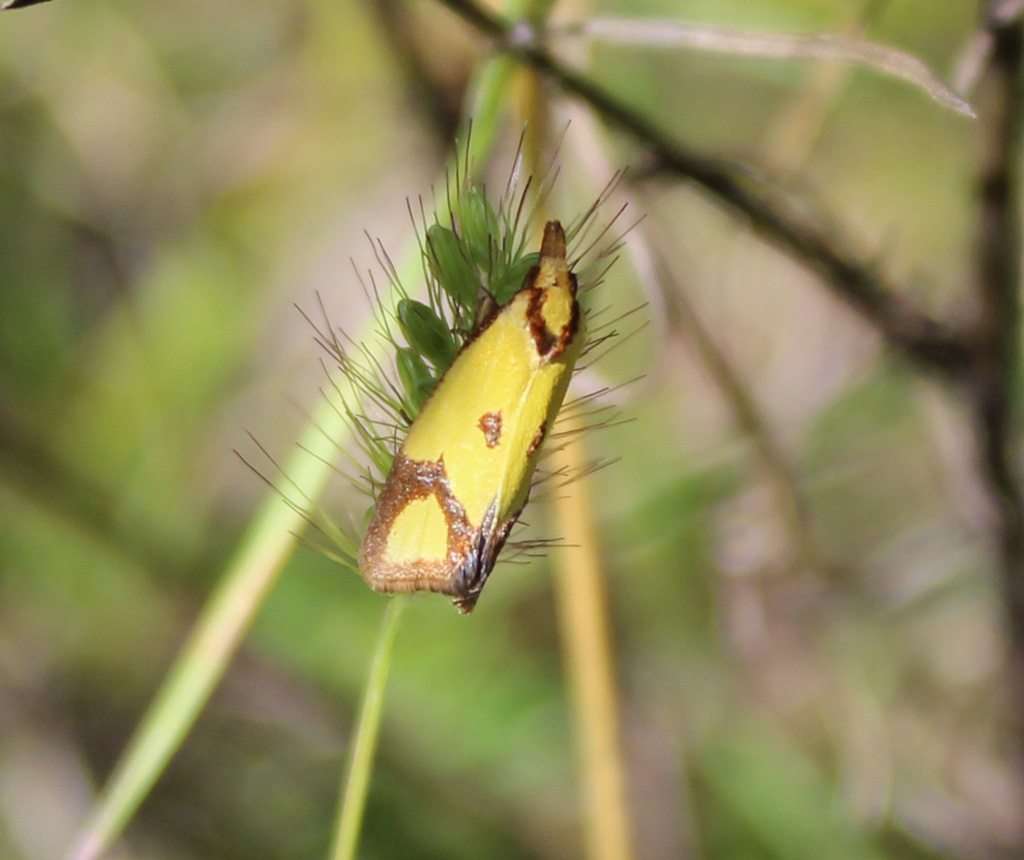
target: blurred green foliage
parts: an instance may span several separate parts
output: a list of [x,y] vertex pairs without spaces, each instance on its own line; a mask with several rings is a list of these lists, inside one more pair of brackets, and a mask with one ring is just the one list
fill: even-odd
[[[215,0],[56,2],[0,16],[0,790],[0,857],[57,857],[145,707],[266,488],[232,453],[250,430],[276,456],[285,454],[322,382],[317,349],[292,303],[311,309],[319,290],[333,318],[348,329],[368,313],[348,257],[363,271],[374,264],[363,229],[399,250],[413,237],[402,200],[429,194],[442,149],[409,100],[397,60],[370,3]],[[647,372],[624,411],[632,421],[590,436],[594,453],[623,460],[589,478],[609,573],[638,856],[653,859],[974,857],[1022,840],[999,718],[1000,610],[962,415],[937,386],[898,362],[806,272],[750,238],[704,198],[678,186],[647,184],[639,207],[673,252],[678,281],[782,444],[807,511],[802,562],[757,457],[695,349],[654,325],[594,371],[617,381]],[[464,620],[442,598],[417,600],[399,637],[361,857],[371,858],[580,857],[574,762],[552,603],[543,563],[501,566],[477,612]],[[300,549],[272,593],[228,678],[127,833],[136,855],[262,859],[324,857],[339,772],[381,610],[381,598],[318,554]],[[914,285],[916,301],[951,315],[967,303],[976,166],[975,127],[902,84],[854,70],[828,103],[799,174],[888,273]],[[776,127],[805,96],[819,66],[607,45],[591,52],[592,74],[681,139],[720,154],[769,164]],[[864,10],[843,0],[605,0],[601,13],[655,16],[751,29],[847,32]],[[973,33],[973,5],[894,0],[878,9],[864,34],[949,69]],[[455,95],[476,57],[443,9],[421,1],[404,11],[437,86]],[[339,486],[328,503],[344,508],[348,490]],[[542,505],[526,517],[544,534]]]

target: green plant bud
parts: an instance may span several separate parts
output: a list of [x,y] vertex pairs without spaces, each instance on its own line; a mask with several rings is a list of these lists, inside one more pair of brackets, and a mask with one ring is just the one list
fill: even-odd
[[436,379],[421,356],[413,350],[408,348],[399,348],[397,355],[397,365],[398,375],[409,404],[413,407],[413,414],[409,415],[410,419],[415,417],[426,401],[436,384]]
[[418,301],[404,298],[398,305],[397,312],[398,322],[410,348],[432,364],[435,369],[442,370],[447,367],[457,352],[457,346],[454,338],[448,327],[430,307]]
[[499,219],[493,207],[480,188],[472,187],[462,197],[459,202],[458,214],[460,235],[464,242],[464,246],[477,266],[484,271],[489,271],[493,262],[492,255],[498,253],[490,247],[502,234]]
[[539,253],[531,252],[507,265],[497,263],[492,275],[491,292],[497,304],[501,307],[508,302],[516,292],[524,286],[524,281],[531,268],[539,263]]
[[428,264],[432,275],[445,291],[463,307],[471,307],[475,301],[479,284],[475,268],[469,259],[458,238],[454,232],[438,224],[434,224],[426,230],[426,252]]

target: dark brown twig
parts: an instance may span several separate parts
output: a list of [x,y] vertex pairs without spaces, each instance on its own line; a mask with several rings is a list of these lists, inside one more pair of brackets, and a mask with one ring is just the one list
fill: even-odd
[[993,509],[993,532],[998,540],[1009,642],[1007,675],[1010,712],[1019,746],[1018,753],[1024,752],[1024,500],[1014,462],[1014,444],[1017,416],[1014,407],[1019,350],[1021,261],[1021,187],[1020,162],[1024,152],[1022,129],[1024,122],[1024,27],[1019,18],[1007,21],[994,20],[991,30],[993,49],[986,79],[985,106],[989,149],[981,180],[981,204],[979,234],[979,293],[982,304],[976,359],[967,386],[977,434],[982,474]]
[[43,2],[47,2],[47,0],[0,0],[0,11],[10,10],[24,8],[28,6],[35,5]]
[[412,18],[399,0],[375,0],[370,5],[376,15],[382,35],[391,51],[391,60],[401,72],[410,107],[421,114],[436,146],[439,156],[444,154],[450,141],[455,138],[461,114],[460,106],[465,80],[460,80],[454,90],[438,79],[437,72],[431,68],[417,38]]
[[1007,675],[1011,728],[1020,753],[1024,753],[1024,496],[1014,462],[1014,437],[1018,424],[1014,398],[1019,350],[1022,230],[1020,161],[1024,156],[1024,80],[1024,28],[1020,22],[1024,3],[991,1],[988,27],[991,42],[983,110],[988,118],[990,153],[982,176],[978,289],[982,315],[978,326],[949,324],[916,307],[832,226],[834,220],[822,217],[820,209],[776,193],[780,186],[733,163],[691,151],[602,87],[552,56],[527,24],[511,24],[469,0],[438,0],[519,62],[535,70],[587,104],[609,124],[627,133],[646,149],[656,170],[695,182],[722,203],[745,216],[754,231],[821,276],[825,284],[865,318],[894,347],[919,367],[938,373],[958,384],[967,396],[976,430],[981,475],[993,507],[992,532],[997,542],[1009,640]]
[[437,0],[494,42],[498,48],[557,83],[563,90],[586,101],[604,120],[633,136],[647,151],[658,169],[694,181],[720,201],[748,218],[752,229],[820,274],[833,291],[874,325],[890,343],[916,364],[947,376],[958,376],[970,363],[971,345],[954,327],[913,306],[894,285],[887,282],[872,263],[852,250],[836,231],[824,231],[819,224],[834,222],[822,216],[822,210],[802,200],[799,206],[786,203],[772,183],[731,162],[697,153],[674,141],[655,124],[585,76],[558,61],[539,43],[533,30],[524,24],[513,25],[469,0]]

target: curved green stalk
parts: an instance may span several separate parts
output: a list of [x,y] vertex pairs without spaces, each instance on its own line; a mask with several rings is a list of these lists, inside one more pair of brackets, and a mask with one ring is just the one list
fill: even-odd
[[402,614],[410,599],[404,595],[398,595],[388,600],[374,652],[352,743],[348,769],[340,802],[334,841],[330,856],[331,860],[352,860],[355,855],[372,772],[383,707],[384,692],[390,666],[394,643]]
[[[192,634],[127,747],[68,856],[69,860],[94,860],[107,850],[124,828],[189,731],[290,554],[294,534],[304,529],[303,515],[272,492],[263,503],[213,595],[205,604]],[[313,502],[320,494],[331,473],[337,449],[347,443],[350,433],[339,397],[358,403],[358,392],[345,380],[338,380],[343,390],[331,392],[332,401],[325,400],[314,414],[292,456],[282,466],[289,485],[302,506]],[[469,164],[481,164],[497,137],[500,116],[514,74],[512,65],[503,57],[480,65],[468,113],[479,113],[480,125],[473,128]],[[356,743],[359,760],[354,762],[341,811],[336,852],[353,851],[364,804],[376,731]],[[385,340],[365,336],[377,329],[381,311],[388,312],[395,298],[392,287],[382,298],[381,306],[360,342],[378,359],[389,348]],[[398,279],[407,283],[418,280],[421,265],[419,253],[412,252],[403,266]],[[386,618],[395,623],[402,601],[392,599]],[[375,715],[364,712],[360,719],[360,739],[365,721]],[[364,709],[374,688],[372,674]]]
[[[68,860],[94,860],[107,850],[126,825],[194,723],[291,552],[294,534],[304,529],[304,516],[272,491],[258,511],[213,596],[206,602],[193,632],[128,745],[68,856]],[[332,472],[331,462],[350,436],[339,397],[358,403],[358,392],[343,378],[338,385],[345,386],[323,402],[313,416],[295,450],[282,469],[302,506],[317,499]],[[486,134],[474,135],[472,159],[482,159],[496,137],[498,107],[511,79],[508,70],[484,65],[473,92],[487,110]],[[395,298],[393,286],[381,298],[381,305],[360,341],[374,358],[383,359],[388,342],[367,335],[377,330],[381,312],[389,313]],[[415,248],[401,268],[398,280],[409,283],[420,279],[421,257]],[[357,827],[362,807],[342,821],[341,833]]]
[[[171,671],[129,743],[69,855],[69,860],[92,860],[102,854],[119,835],[184,738],[221,676],[249,624],[291,553],[294,535],[305,525],[302,513],[286,503],[276,491],[268,493],[212,597],[206,602],[195,627]],[[349,432],[338,402],[324,400],[283,469],[292,488],[304,498],[317,498],[332,471],[330,464]],[[356,393],[350,389],[343,394],[350,397]]]

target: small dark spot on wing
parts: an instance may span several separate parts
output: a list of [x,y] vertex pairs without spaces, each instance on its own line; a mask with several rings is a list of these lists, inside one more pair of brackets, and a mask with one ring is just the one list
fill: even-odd
[[488,412],[481,416],[478,425],[484,435],[486,443],[489,448],[494,448],[498,446],[501,438],[502,424],[501,412]]

